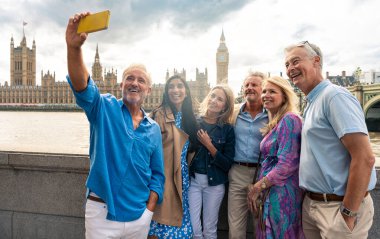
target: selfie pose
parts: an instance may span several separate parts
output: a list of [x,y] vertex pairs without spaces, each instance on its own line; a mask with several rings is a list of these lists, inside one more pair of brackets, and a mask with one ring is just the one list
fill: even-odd
[[146,239],[155,206],[163,200],[164,173],[163,164],[162,143],[160,129],[156,122],[149,118],[141,107],[146,97],[151,92],[151,79],[144,66],[139,64],[131,65],[124,71],[121,84],[122,99],[116,99],[112,94],[100,94],[99,90],[86,68],[83,60],[82,46],[88,37],[86,33],[77,34],[78,23],[81,19],[89,15],[89,13],[80,13],[71,18],[67,26],[66,34],[68,69],[69,75],[67,79],[74,94],[77,103],[84,111],[90,124],[90,169],[86,184],[87,190],[87,199],[85,213],[85,234],[87,239],[124,238]]

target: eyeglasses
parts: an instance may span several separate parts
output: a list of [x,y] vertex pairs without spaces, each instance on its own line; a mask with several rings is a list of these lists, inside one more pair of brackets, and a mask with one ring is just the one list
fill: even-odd
[[311,44],[307,41],[302,41],[300,42],[295,46],[300,47],[305,47],[310,49],[308,50],[311,50],[315,55],[320,57],[320,55],[317,50],[315,50]]

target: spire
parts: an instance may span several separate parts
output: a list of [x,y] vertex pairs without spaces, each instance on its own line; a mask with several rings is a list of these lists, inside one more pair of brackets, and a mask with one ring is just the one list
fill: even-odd
[[27,24],[24,20],[23,22],[23,37],[21,43],[20,41],[20,46],[23,46],[21,47],[26,46],[26,40],[24,28],[26,24],[27,26]]
[[222,31],[220,39],[220,43],[218,49],[218,51],[227,51],[228,53],[228,50],[225,43],[224,29],[222,27]]
[[99,59],[98,45],[97,43],[96,51],[95,60],[98,59]]
[[26,24],[27,26],[27,22],[23,21],[23,36],[25,39],[25,35],[24,28]]
[[224,30],[222,27],[222,33],[220,38],[220,42],[223,43],[225,42]]
[[96,83],[97,82],[101,82],[103,81],[103,77],[102,75],[103,71],[102,67],[100,63],[99,52],[98,43],[96,47],[96,52],[94,62],[92,66],[92,76]]

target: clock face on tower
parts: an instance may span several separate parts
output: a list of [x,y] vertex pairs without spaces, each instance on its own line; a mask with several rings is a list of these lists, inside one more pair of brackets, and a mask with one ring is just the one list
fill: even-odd
[[225,62],[226,60],[225,56],[226,55],[223,54],[219,55],[218,60],[221,62]]

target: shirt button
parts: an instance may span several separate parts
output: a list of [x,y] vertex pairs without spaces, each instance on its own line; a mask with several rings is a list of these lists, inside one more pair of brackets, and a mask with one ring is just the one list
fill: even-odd
[[209,169],[211,166],[212,165],[208,165]]
[[210,176],[210,180],[213,180],[212,176],[211,178]]

